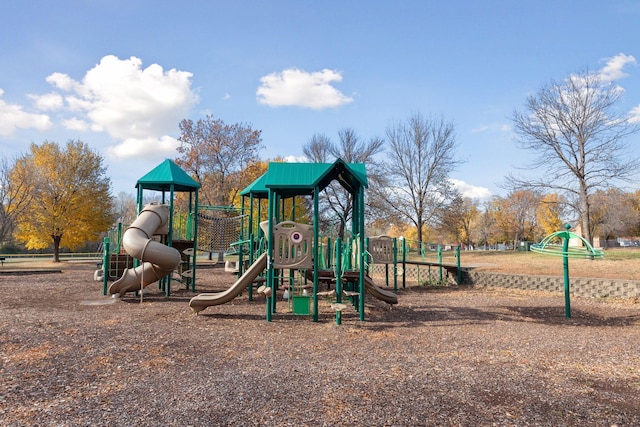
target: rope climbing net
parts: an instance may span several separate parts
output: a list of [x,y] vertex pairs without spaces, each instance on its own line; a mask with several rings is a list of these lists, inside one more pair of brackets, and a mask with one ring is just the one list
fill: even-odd
[[198,213],[198,249],[203,251],[215,253],[224,252],[228,250],[231,244],[238,241],[242,230],[242,221],[248,215],[240,215],[232,217],[219,217],[202,213]]

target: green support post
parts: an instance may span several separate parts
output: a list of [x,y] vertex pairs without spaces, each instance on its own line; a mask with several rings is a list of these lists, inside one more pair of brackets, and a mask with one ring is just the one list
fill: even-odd
[[[249,248],[250,246],[249,253],[249,265],[253,265],[255,261],[255,254],[253,249],[254,245],[254,238],[255,238],[253,233],[252,231],[249,235]],[[248,287],[248,299],[249,301],[253,301],[253,283],[251,283]]]
[[406,288],[407,286],[407,239],[402,239],[402,289]]
[[397,292],[398,286],[397,279],[397,239],[393,237],[393,276],[394,292]]
[[359,295],[358,300],[359,320],[364,322],[365,318],[365,273],[363,267],[365,263],[364,236],[365,231],[364,224],[364,213],[365,209],[364,202],[364,189],[360,187],[357,191],[357,196],[358,216],[353,217],[354,223],[358,218],[358,233],[360,253],[358,254],[360,263],[359,268],[359,290],[358,288]]
[[110,247],[110,242],[109,237],[104,237],[103,248],[104,249],[103,256],[103,295],[107,295],[108,287],[109,269]]
[[444,276],[443,277],[442,257],[442,246],[439,244],[437,247],[437,254],[438,264],[440,265],[439,270],[439,279],[440,283],[442,283]]
[[269,190],[268,213],[268,224],[267,231],[268,235],[266,236],[267,242],[267,276],[266,285],[272,289],[271,295],[266,297],[266,321],[271,323],[272,317],[272,303],[273,289],[275,284],[273,266],[273,259],[272,255],[274,246],[273,241],[273,212],[277,209],[273,206],[275,203],[275,196],[273,191]]
[[567,231],[564,237],[563,248],[563,262],[564,278],[565,310],[565,314],[566,318],[571,318],[570,297],[569,267],[568,260],[568,253],[569,243],[570,237],[568,233],[570,226],[566,225]]
[[[314,244],[313,249],[314,253],[313,272],[313,321],[318,323],[318,283],[319,265],[318,267],[319,235],[319,217],[318,213],[319,209],[319,204],[318,197],[320,190],[316,185],[313,191],[314,198],[313,196],[314,214],[313,222]],[[327,256],[330,257],[331,255],[330,249],[331,245],[330,239],[328,239],[327,248]],[[330,258],[326,267],[329,268]]]
[[343,248],[342,241],[340,237],[338,237],[335,242],[336,256],[335,274],[336,284],[336,303],[342,303],[342,260]]

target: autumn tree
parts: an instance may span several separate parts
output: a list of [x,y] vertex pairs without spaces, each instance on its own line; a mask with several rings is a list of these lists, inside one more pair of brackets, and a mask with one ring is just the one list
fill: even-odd
[[4,157],[0,158],[0,244],[5,243],[11,240],[18,219],[23,215],[25,210],[34,195],[31,192],[27,191],[28,185],[32,180],[32,172],[30,169],[24,170],[20,176],[15,176],[11,180],[11,173],[15,166],[17,159],[10,160]]
[[[303,154],[313,163],[325,163],[334,161],[339,158],[348,163],[364,163],[367,169],[367,175],[370,187],[376,185],[380,178],[379,168],[374,156],[382,151],[384,141],[380,138],[375,137],[364,142],[352,128],[344,128],[338,131],[339,143],[333,143],[326,135],[316,134],[303,146]],[[324,189],[319,200],[322,220],[328,223],[337,224],[337,235],[344,238],[346,228],[351,219],[354,202],[348,192],[338,182],[333,182]]]
[[112,201],[110,191],[111,181],[105,174],[107,169],[103,164],[103,158],[81,141],[70,141],[62,149],[57,143],[45,141],[42,145],[31,144],[30,152],[17,160],[10,175],[11,182],[25,182],[25,187],[13,191],[24,191],[31,194],[32,198],[16,222],[16,239],[26,244],[27,249],[43,249],[53,244],[54,254],[54,262],[59,262],[59,252],[62,247],[75,249],[92,240],[96,240],[113,224]]
[[262,146],[261,131],[252,129],[250,125],[242,123],[228,125],[222,120],[209,115],[203,119],[199,119],[196,123],[189,119],[182,120],[179,125],[181,134],[178,139],[181,145],[177,149],[181,156],[175,161],[201,184],[200,197],[202,204],[225,206],[230,205],[238,192],[242,190],[242,171],[250,164],[258,160],[258,153]]
[[624,92],[620,87],[594,73],[585,72],[577,75],[572,75],[560,82],[553,81],[545,85],[534,95],[529,97],[522,112],[514,111],[513,120],[519,146],[538,155],[526,168],[538,172],[535,177],[517,177],[512,175],[508,179],[512,188],[520,188],[567,193],[574,196],[577,202],[574,207],[580,218],[584,238],[592,243],[591,197],[595,190],[609,187],[616,182],[628,182],[638,170],[638,160],[630,155],[624,142],[626,137],[638,131],[638,124],[630,121],[626,114],[617,109]]
[[423,232],[429,223],[435,223],[439,212],[446,208],[459,195],[449,178],[451,173],[461,162],[455,156],[456,142],[454,124],[441,118],[427,118],[415,113],[407,121],[397,123],[388,127],[386,133],[387,149],[383,169],[383,175],[386,180],[385,185],[371,188],[370,192],[384,204],[390,216],[395,216],[400,221],[408,221],[416,227],[419,240],[423,240]]
[[640,236],[640,190],[637,190],[633,193],[632,198],[632,202],[634,209],[634,210],[638,216],[638,221],[632,229],[630,234],[634,236]]
[[526,190],[518,190],[510,193],[504,198],[499,199],[500,208],[497,217],[500,226],[505,232],[511,236],[513,243],[515,249],[519,241],[526,240],[535,240],[538,227],[536,213],[540,198],[538,194],[532,191]]
[[549,193],[541,197],[539,204],[536,210],[537,222],[543,234],[548,235],[563,229],[563,218],[565,215],[565,203],[562,196],[557,193]]
[[608,189],[606,190],[599,190],[592,195],[592,235],[596,236],[600,236],[604,238],[604,245],[611,237],[627,237],[633,235],[640,221],[640,216],[638,211],[634,194],[624,192],[619,189]]

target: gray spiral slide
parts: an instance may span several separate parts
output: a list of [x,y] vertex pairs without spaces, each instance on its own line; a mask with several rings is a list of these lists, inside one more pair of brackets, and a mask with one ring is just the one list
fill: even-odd
[[181,256],[179,251],[152,239],[154,234],[166,234],[168,231],[169,205],[151,203],[146,206],[131,225],[125,232],[122,238],[122,244],[126,252],[131,256],[144,262],[139,266],[134,268],[126,269],[120,279],[112,283],[107,291],[114,296],[121,296],[128,292],[140,290],[148,285],[157,281],[171,273],[181,263]]

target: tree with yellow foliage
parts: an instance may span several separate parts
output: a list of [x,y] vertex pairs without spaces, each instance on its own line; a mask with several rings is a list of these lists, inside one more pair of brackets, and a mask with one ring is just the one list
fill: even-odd
[[31,201],[17,220],[15,236],[17,240],[25,243],[28,249],[45,249],[53,243],[54,253],[54,262],[59,262],[59,252],[61,247],[76,249],[89,241],[98,239],[112,225],[114,217],[112,212],[111,181],[105,174],[106,170],[102,157],[80,141],[69,141],[63,149],[55,142],[46,141],[41,145],[32,144],[29,153],[17,159],[10,175],[12,180],[20,181],[29,176],[28,184],[21,191],[28,191],[32,196]]
[[536,210],[536,214],[539,225],[542,230],[544,235],[552,234],[552,233],[563,230],[563,222],[562,218],[564,211],[563,207],[565,204],[564,197],[560,196],[556,193],[550,193],[544,195],[541,199],[539,204]]

